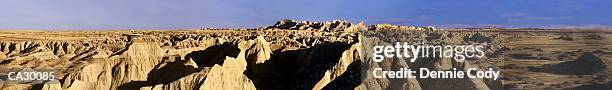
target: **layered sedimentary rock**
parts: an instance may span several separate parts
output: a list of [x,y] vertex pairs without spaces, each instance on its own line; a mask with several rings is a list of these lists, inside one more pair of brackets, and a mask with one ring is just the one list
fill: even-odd
[[432,26],[423,27],[409,26],[402,26],[390,24],[374,24],[376,25],[372,25],[368,26],[368,30],[438,30],[436,29]]
[[365,23],[361,22],[357,24],[353,24],[347,21],[343,20],[336,20],[329,22],[319,22],[303,21],[299,22],[294,20],[284,19],[286,20],[281,20],[279,21],[275,24],[271,26],[265,27],[262,28],[265,29],[279,29],[298,30],[311,30],[326,31],[330,32],[331,31],[340,31],[355,32],[361,30],[365,30],[367,29]]
[[[230,31],[193,30],[195,31],[98,31],[94,33],[86,31],[34,33],[30,32],[15,33],[11,38],[3,38],[0,42],[0,51],[2,51],[1,68],[2,73],[19,71],[23,68],[31,68],[35,70],[49,70],[55,73],[57,80],[38,82],[16,82],[10,81],[2,82],[1,89],[46,89],[51,90],[66,89],[70,90],[105,89],[130,89],[173,89],[188,90],[199,89],[206,90],[229,89],[284,89],[295,88],[302,84],[306,84],[301,88],[322,88],[329,85],[337,77],[346,71],[347,65],[358,59],[353,59],[359,52],[357,34],[349,32],[294,31]],[[13,38],[38,35],[45,38],[27,37],[17,39]],[[286,87],[279,87],[274,84],[284,84]],[[334,53],[324,53],[324,51],[334,51]],[[331,61],[338,64],[326,64]],[[312,74],[312,77],[301,77]],[[300,81],[292,78],[300,77]],[[325,64],[325,68],[318,67]]]

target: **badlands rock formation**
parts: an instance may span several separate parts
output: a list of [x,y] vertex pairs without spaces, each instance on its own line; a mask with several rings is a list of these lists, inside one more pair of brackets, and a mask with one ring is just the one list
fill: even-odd
[[353,24],[344,20],[334,20],[330,22],[319,22],[303,21],[299,22],[294,20],[285,19],[279,21],[275,24],[271,26],[265,27],[262,28],[265,29],[279,29],[298,30],[308,30],[327,31],[338,31],[355,32],[361,30],[366,30],[367,28],[364,22],[361,22],[357,24]]
[[13,81],[2,78],[0,89],[34,89],[57,90],[63,89],[74,90],[125,89],[129,90],[140,89],[204,90],[237,89],[247,90],[258,89],[281,89],[304,88],[312,89],[335,88],[353,89],[358,85],[359,81],[346,82],[347,75],[358,75],[358,68],[361,61],[361,47],[357,38],[358,34],[354,32],[294,31],[282,30],[251,31],[235,30],[218,31],[204,30],[196,30],[150,31],[143,30],[139,31],[37,31],[3,32],[0,41],[0,51],[2,52],[0,62],[2,76],[7,77],[6,73],[26,70],[55,72],[58,80],[36,81]]
[[409,26],[401,26],[389,24],[374,24],[376,25],[372,25],[368,27],[370,31],[371,30],[437,30],[432,26],[423,27]]
[[[598,32],[532,31],[491,31],[455,29],[438,30],[432,27],[399,26],[387,24],[380,24],[367,26],[363,23],[355,24],[340,20],[325,22],[282,20],[271,26],[253,29],[203,30],[146,30],[102,31],[0,31],[0,89],[16,90],[29,89],[62,90],[133,90],[138,89],[149,90],[212,90],[239,89],[243,90],[266,89],[405,89],[413,90],[448,89],[488,90],[511,89],[609,89],[611,72],[609,64],[612,57],[611,34]],[[394,42],[424,42],[428,44],[451,45],[485,45],[485,58],[469,58],[464,62],[457,62],[450,58],[419,58],[414,62],[409,62],[404,58],[395,58],[378,63],[371,60],[373,46],[393,43]],[[395,69],[404,68],[428,68],[432,70],[440,70],[476,68],[480,69],[489,68],[502,71],[501,80],[483,79],[433,79],[429,78],[405,79],[388,79],[374,78],[370,73],[372,68]],[[22,81],[6,79],[8,72],[19,72],[22,71],[54,72],[57,79],[44,81],[38,80]]]

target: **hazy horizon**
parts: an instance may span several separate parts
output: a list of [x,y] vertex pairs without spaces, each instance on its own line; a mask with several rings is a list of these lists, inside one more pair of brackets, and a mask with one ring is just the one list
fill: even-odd
[[488,27],[492,26],[509,28],[530,27],[612,27],[612,12],[607,12],[612,6],[612,1],[588,0],[577,1],[569,0],[467,0],[462,1],[450,0],[391,0],[387,1],[371,0],[339,0],[335,1],[317,0],[308,1],[298,0],[283,0],[261,1],[238,0],[234,1],[220,0],[212,0],[204,1],[194,0],[172,1],[156,1],[134,0],[127,1],[117,0],[98,1],[88,0],[56,0],[52,1],[36,0],[11,0],[0,3],[0,29],[36,29],[51,30],[58,29],[62,30],[79,29],[195,29],[205,27],[218,27],[243,28],[265,26],[274,24],[277,20],[286,19],[317,21],[344,20],[355,22],[364,21],[368,24],[391,23],[389,24],[447,27]]

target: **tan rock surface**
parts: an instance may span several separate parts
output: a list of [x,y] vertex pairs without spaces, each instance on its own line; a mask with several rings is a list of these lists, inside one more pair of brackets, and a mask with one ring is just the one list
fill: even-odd
[[[20,88],[57,89],[58,85],[61,89],[76,90],[121,89],[179,89],[183,90],[204,89],[256,89],[253,78],[273,73],[271,69],[276,69],[275,65],[267,65],[257,66],[261,64],[270,63],[271,58],[279,56],[275,52],[294,49],[304,49],[321,44],[321,41],[330,42],[353,42],[354,33],[307,31],[272,30],[268,31],[248,31],[230,30],[222,31],[200,30],[189,30],[185,31],[73,31],[51,32],[12,32],[8,35],[0,37],[0,50],[5,58],[0,59],[3,72],[14,71],[21,68],[44,69],[53,69],[60,82],[33,84],[41,87],[34,87],[25,83],[8,84],[3,82],[2,89]],[[23,37],[25,36],[42,36],[40,37]],[[7,32],[0,32],[0,34],[7,34]]]

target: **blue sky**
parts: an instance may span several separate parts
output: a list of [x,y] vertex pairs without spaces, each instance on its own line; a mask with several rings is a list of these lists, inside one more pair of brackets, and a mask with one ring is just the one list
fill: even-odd
[[264,1],[258,0],[136,0],[4,0],[0,5],[0,29],[126,29],[183,29],[207,27],[232,27],[236,28],[247,27],[253,27],[269,25],[280,19],[289,19],[319,21],[325,21],[337,19],[342,19],[354,22],[364,21],[368,24],[385,23],[404,25],[414,25],[425,26],[430,25],[447,27],[460,26],[468,27],[482,25],[491,25],[509,27],[570,26],[612,26],[612,1],[604,0],[270,0]]

